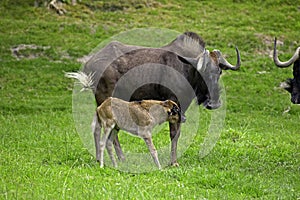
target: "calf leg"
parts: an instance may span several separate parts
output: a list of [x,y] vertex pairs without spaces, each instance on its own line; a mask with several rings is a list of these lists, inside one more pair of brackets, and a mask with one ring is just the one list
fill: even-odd
[[158,161],[158,156],[157,151],[152,141],[152,138],[150,137],[148,138],[143,138],[148,148],[155,163],[159,169],[160,170],[161,170],[161,166],[159,160]]
[[169,123],[170,130],[171,146],[171,165],[174,166],[179,166],[179,164],[177,162],[177,145],[178,139],[180,135],[180,123],[176,123],[176,124]]
[[99,145],[100,149],[99,147],[100,151],[99,149],[100,157],[100,167],[102,168],[104,165],[104,152],[107,142],[107,140],[111,132],[112,128],[110,127],[102,127],[104,128],[104,132],[102,137],[100,141],[100,147]]
[[115,150],[119,160],[122,161],[126,160],[125,159],[125,157],[122,150],[118,137],[117,132],[118,134],[118,130],[115,130],[114,128],[113,133],[113,141],[112,139],[114,146]]
[[114,129],[113,129],[110,134],[106,143],[106,147],[110,158],[114,167],[117,167],[117,163],[115,157],[113,153],[113,137],[114,139],[113,135]]
[[[93,134],[94,134],[94,138],[96,154],[96,159],[99,163],[100,159],[100,139],[101,127],[99,122],[98,119],[97,112],[94,116],[91,126]],[[121,147],[120,144],[117,133],[118,133],[118,130],[114,129],[113,132],[114,132],[113,136],[114,134],[113,142],[115,150],[119,160],[123,161],[125,160],[125,156],[124,155]]]

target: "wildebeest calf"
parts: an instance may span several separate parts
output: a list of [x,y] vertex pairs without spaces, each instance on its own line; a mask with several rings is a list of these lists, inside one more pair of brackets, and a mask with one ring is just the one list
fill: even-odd
[[153,100],[148,100],[136,101],[128,102],[117,98],[109,97],[97,108],[98,119],[100,124],[103,129],[103,135],[100,141],[100,167],[103,167],[104,163],[104,150],[106,146],[109,156],[111,159],[114,166],[118,166],[114,157],[112,147],[113,141],[119,129],[124,130],[134,135],[141,137],[145,142],[157,167],[161,170],[161,167],[155,147],[152,141],[152,129],[157,125],[167,121],[171,123],[179,123],[181,119],[180,109],[176,103],[170,100],[161,101]]

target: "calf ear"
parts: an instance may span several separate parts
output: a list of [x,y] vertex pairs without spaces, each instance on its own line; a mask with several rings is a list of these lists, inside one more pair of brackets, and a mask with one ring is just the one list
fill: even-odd
[[163,101],[163,102],[162,106],[167,107],[171,109],[173,104],[172,103],[170,100],[167,100]]
[[178,106],[174,104],[171,100],[165,100],[162,105],[167,108],[169,108],[167,110],[168,114],[172,114],[170,115],[174,114],[175,109],[173,108],[177,107],[178,107]]

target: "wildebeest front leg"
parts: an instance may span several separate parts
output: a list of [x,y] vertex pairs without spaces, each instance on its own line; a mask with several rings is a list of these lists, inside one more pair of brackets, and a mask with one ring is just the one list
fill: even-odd
[[160,170],[161,168],[161,167],[158,157],[157,151],[152,141],[152,138],[150,137],[147,137],[143,138],[148,148],[155,163]]
[[171,146],[171,165],[174,166],[179,166],[179,164],[177,162],[177,145],[178,139],[180,135],[180,123],[172,124],[174,123],[169,123],[170,130]]

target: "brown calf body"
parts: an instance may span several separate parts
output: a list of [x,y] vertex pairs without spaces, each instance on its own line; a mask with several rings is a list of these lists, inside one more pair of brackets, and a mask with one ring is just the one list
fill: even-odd
[[104,163],[103,159],[104,151],[105,147],[107,147],[108,153],[111,159],[114,166],[118,166],[114,157],[112,147],[113,141],[119,129],[124,130],[132,134],[143,138],[156,164],[160,170],[161,166],[159,162],[157,152],[154,145],[152,141],[152,131],[155,126],[167,121],[171,123],[179,123],[181,118],[180,114],[180,110],[177,104],[170,100],[163,101],[151,100],[147,100],[128,102],[117,98],[109,97],[97,108],[98,119],[100,124],[103,129],[104,133],[101,139],[99,152],[100,156],[100,167],[103,167]]

